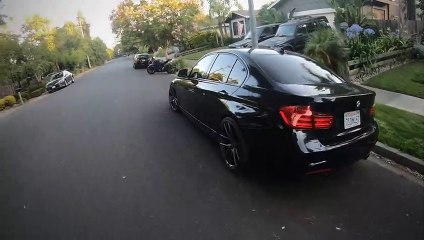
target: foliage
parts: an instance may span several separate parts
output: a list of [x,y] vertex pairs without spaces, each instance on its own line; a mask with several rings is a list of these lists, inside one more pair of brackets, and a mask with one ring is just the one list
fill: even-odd
[[266,4],[265,4],[262,6],[257,15],[260,22],[260,23],[265,24],[279,23],[284,21],[285,20],[284,16],[285,16],[283,12],[278,11],[274,8],[268,9],[268,8],[272,3],[273,2]]
[[381,31],[377,34],[374,29],[368,28],[364,29],[364,28],[357,24],[353,24],[346,29],[347,45],[350,50],[350,59],[359,59],[360,61],[364,61],[368,63],[368,65],[372,63],[374,57],[379,54],[396,50],[401,49],[412,46],[412,43],[400,37],[399,35],[391,33],[385,33]]
[[220,34],[220,42],[221,46],[224,46],[224,36],[223,25],[227,16],[230,14],[232,8],[236,6],[240,6],[238,0],[207,0],[209,7],[209,17],[212,18],[216,18],[218,22],[218,27]]
[[182,69],[187,67],[183,59],[179,58],[174,60],[173,60],[169,62],[171,72],[170,70],[170,72],[175,73]]
[[424,71],[423,73],[424,65],[424,61],[417,61],[400,66],[382,73],[378,75],[373,77],[365,82],[365,85],[382,89],[394,92],[397,92],[417,97],[424,99]]
[[5,102],[5,100],[4,99],[0,99],[0,111],[4,109],[6,105]]
[[419,18],[420,16],[421,20],[424,20],[424,0],[419,0],[418,5],[417,3],[417,8],[420,9]]
[[[6,20],[4,20],[8,17],[5,15],[0,13],[0,26],[5,25],[6,24]],[[1,0],[0,1],[0,10],[3,6],[1,4]]]
[[9,85],[14,84],[21,86],[21,81],[26,79],[30,80],[35,79],[40,83],[43,76],[49,73],[63,69],[77,72],[87,66],[87,56],[89,56],[93,66],[102,64],[111,57],[107,52],[107,48],[103,41],[99,38],[91,39],[89,36],[89,25],[79,13],[79,19],[83,27],[84,37],[82,35],[79,27],[74,22],[67,22],[61,27],[54,27],[50,26],[50,20],[39,15],[35,15],[26,19],[25,23],[22,27],[22,35],[21,41],[18,36],[7,33],[0,33],[0,85]]
[[11,107],[16,104],[16,100],[14,96],[5,96],[3,99],[5,103],[5,106],[9,106]]
[[325,65],[340,75],[346,77],[346,67],[347,55],[343,48],[342,40],[334,30],[328,29],[323,29],[314,33],[309,40],[305,48],[305,54],[311,57],[321,63]]
[[424,160],[424,141],[423,137],[424,129],[424,117],[398,109],[384,105],[376,104],[376,119],[379,125],[380,131],[378,140],[390,146],[417,157]]
[[35,90],[31,92],[30,92],[29,96],[32,98],[34,98],[40,96],[45,92],[44,89],[45,88],[41,88],[36,90]]
[[120,37],[123,52],[131,52],[135,53],[141,47],[146,45],[158,50],[159,46],[166,47],[181,43],[186,35],[197,28],[196,22],[203,17],[200,8],[200,0],[159,0],[143,1],[136,3],[130,0],[124,0],[112,12],[110,19],[112,22],[112,31]]
[[214,31],[198,31],[200,32],[195,32],[190,35],[189,36],[186,40],[185,43],[187,49],[191,49],[196,48],[207,46],[211,48],[217,47],[218,45],[217,41],[218,37],[216,32]]
[[336,25],[338,25],[342,23],[348,23],[348,25],[353,25],[351,24],[357,23],[362,26],[366,21],[366,17],[362,14],[362,7],[364,3],[367,0],[331,0],[330,2],[333,7],[336,11],[335,17],[335,21]]

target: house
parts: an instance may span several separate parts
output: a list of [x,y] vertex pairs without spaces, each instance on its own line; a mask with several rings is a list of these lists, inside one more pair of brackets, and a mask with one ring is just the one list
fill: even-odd
[[[241,38],[245,36],[246,34],[250,29],[250,22],[249,11],[247,10],[240,10],[236,11],[232,11],[226,19],[224,23],[229,24],[230,28],[230,37],[233,38]],[[254,12],[255,16],[257,15],[258,11],[259,10],[255,10]]]
[[377,20],[392,20],[398,17],[400,13],[401,9],[399,6],[399,0],[373,0],[375,1],[370,0],[365,2],[363,8],[362,6],[363,15],[367,16],[369,18]]
[[[364,2],[362,8],[362,12],[366,17],[378,20],[392,20],[397,18],[406,14],[406,19],[411,20],[416,20],[416,0],[369,0]],[[325,16],[331,24],[334,24],[335,10],[331,5],[329,0],[278,0],[269,6],[269,8],[274,8],[285,14],[289,15],[291,10],[295,9],[294,17],[309,15],[314,16]],[[401,1],[405,1],[405,12],[402,12],[403,7],[398,3]]]
[[307,16],[307,15],[316,17],[321,16],[325,16],[328,20],[330,24],[334,27],[335,9],[330,5],[329,0],[278,0],[271,4],[267,9],[273,8],[285,14],[289,17],[291,10],[295,9],[293,16],[296,17]]

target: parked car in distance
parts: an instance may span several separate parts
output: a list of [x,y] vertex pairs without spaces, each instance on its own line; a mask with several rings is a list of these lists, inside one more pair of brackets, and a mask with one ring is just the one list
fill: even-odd
[[[263,26],[256,27],[256,32],[258,40],[258,42],[261,42],[272,37],[276,34],[276,32],[280,25],[280,23],[276,23],[276,24],[263,25]],[[244,38],[240,41],[233,43],[228,46],[230,48],[247,48],[251,47],[251,41],[252,33],[253,32],[249,31]]]
[[50,93],[65,87],[73,83],[74,83],[74,78],[72,73],[66,70],[62,70],[64,71],[61,71],[52,75],[51,76],[50,80],[47,82],[46,86],[46,90]]
[[133,67],[134,69],[143,68],[147,68],[150,62],[150,55],[146,53],[142,53],[144,54],[136,54],[136,56],[134,58]]
[[319,17],[305,17],[297,19],[290,20],[287,22],[280,25],[274,37],[268,39],[257,44],[261,48],[270,48],[279,51],[289,50],[290,51],[303,52],[307,41],[312,33],[321,29],[331,28],[328,21],[326,17],[323,16]]
[[314,170],[357,161],[368,157],[377,140],[378,134],[378,127],[374,117],[374,105],[375,93],[371,91],[346,81],[330,70],[309,58],[294,52],[281,53],[268,49],[229,49],[216,51],[203,56],[191,70],[185,69],[179,71],[178,77],[171,82],[169,90],[169,104],[173,111],[181,111],[209,132],[218,141],[222,157],[229,170],[238,170],[251,163],[255,156],[260,156],[259,160],[271,159],[289,169]]

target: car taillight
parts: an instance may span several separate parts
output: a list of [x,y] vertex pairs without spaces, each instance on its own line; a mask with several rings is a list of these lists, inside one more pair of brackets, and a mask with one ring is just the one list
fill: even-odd
[[372,118],[373,117],[375,116],[375,105],[374,105],[370,108],[369,113]]
[[294,129],[305,129],[303,130],[310,129],[328,129],[332,126],[333,122],[333,117],[332,115],[314,112],[311,110],[310,106],[286,106],[281,108],[280,109],[280,113],[285,123],[290,127]]

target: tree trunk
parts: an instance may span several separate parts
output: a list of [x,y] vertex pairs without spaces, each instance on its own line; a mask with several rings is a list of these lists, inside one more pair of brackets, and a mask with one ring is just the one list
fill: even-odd
[[218,22],[219,26],[220,38],[220,45],[223,46],[224,46],[223,38],[223,34],[222,23],[221,21]]

